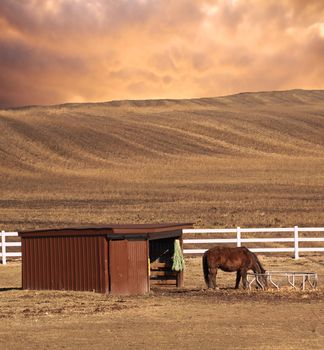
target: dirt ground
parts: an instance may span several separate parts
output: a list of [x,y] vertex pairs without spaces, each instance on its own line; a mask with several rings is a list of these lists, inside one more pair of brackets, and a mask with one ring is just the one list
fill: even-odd
[[149,295],[126,297],[110,296],[97,293],[58,291],[22,291],[20,282],[21,262],[11,262],[6,266],[0,265],[0,287],[1,349],[92,349],[168,349],[172,348],[183,349],[205,348],[210,349],[322,349],[324,345],[324,293],[323,289],[324,273],[324,256],[320,256],[304,257],[296,261],[288,257],[259,257],[267,270],[316,271],[319,277],[319,285],[315,291],[308,290],[303,292],[284,287],[279,291],[272,290],[266,291],[255,290],[247,291],[233,289],[235,274],[219,272],[218,279],[220,289],[215,291],[206,291],[202,277],[200,258],[186,258],[185,286],[183,289],[154,287]]

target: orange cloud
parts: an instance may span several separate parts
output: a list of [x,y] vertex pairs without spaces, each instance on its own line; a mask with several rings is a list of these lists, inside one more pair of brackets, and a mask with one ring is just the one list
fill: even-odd
[[167,98],[185,98],[222,95],[242,91],[272,90],[296,88],[324,88],[323,74],[324,44],[324,1],[283,0],[279,2],[275,0],[200,0],[194,1],[176,0],[127,0],[113,1],[95,0],[91,1],[67,0],[0,0],[0,106],[4,107],[31,104],[52,104],[70,101],[101,101],[118,99]]

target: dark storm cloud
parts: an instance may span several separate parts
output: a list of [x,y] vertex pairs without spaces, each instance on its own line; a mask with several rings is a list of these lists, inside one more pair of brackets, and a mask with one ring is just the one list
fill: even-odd
[[195,1],[143,0],[91,0],[1,0],[0,5],[0,106],[15,106],[25,104],[49,104],[70,101],[87,101],[138,98],[177,98],[221,95],[246,90],[304,88],[323,88],[324,1],[283,0],[279,2],[274,0],[199,0]]

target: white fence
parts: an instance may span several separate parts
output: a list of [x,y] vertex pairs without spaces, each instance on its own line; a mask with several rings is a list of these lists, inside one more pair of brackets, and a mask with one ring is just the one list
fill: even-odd
[[[220,244],[233,243],[238,247],[242,245],[249,246],[245,243],[292,243],[292,247],[258,247],[250,248],[251,251],[256,252],[278,253],[283,252],[293,252],[295,259],[299,259],[299,252],[324,252],[324,227],[312,228],[303,228],[296,226],[291,228],[241,228],[239,227],[231,229],[187,229],[183,230],[184,254],[203,254],[208,249],[190,249],[186,248],[187,245],[212,244]],[[6,264],[8,257],[21,257],[21,252],[7,252],[7,247],[21,247],[21,242],[6,242],[6,237],[18,237],[18,232],[8,232],[2,231],[0,247],[1,247],[0,256],[3,264]],[[241,235],[245,233],[291,233],[291,237],[255,238],[243,238]],[[203,238],[187,239],[186,236],[190,234],[213,234],[215,237],[218,234],[232,234],[236,234],[234,238]],[[300,247],[299,242],[323,242],[323,247]],[[323,237],[304,237],[299,234],[304,232],[318,232],[323,233]]]
[[2,262],[2,264],[6,264],[7,260],[7,257],[21,257],[21,252],[7,252],[7,247],[21,247],[21,242],[6,242],[6,237],[16,237],[18,236],[18,232],[9,232],[1,231],[1,244],[0,242],[1,250],[0,255]]
[[[233,243],[238,247],[243,244],[248,247],[248,243],[293,243],[291,247],[260,247],[248,248],[254,252],[265,252],[270,253],[293,252],[295,259],[299,259],[299,252],[324,252],[324,247],[299,247],[300,242],[324,242],[324,227],[312,228],[303,228],[296,226],[291,228],[241,228],[239,227],[231,229],[187,229],[183,230],[184,254],[202,254],[208,249],[189,249],[185,247],[189,244],[220,244]],[[241,235],[245,233],[291,233],[291,237],[243,238]],[[202,238],[188,239],[185,237],[189,234],[211,234],[215,235],[224,234],[235,234],[235,238]],[[305,232],[323,232],[323,237],[304,237],[299,234]]]

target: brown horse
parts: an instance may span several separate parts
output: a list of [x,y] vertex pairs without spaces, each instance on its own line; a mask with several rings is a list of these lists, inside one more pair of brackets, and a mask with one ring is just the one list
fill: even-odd
[[[216,246],[206,251],[203,256],[203,268],[205,281],[209,289],[210,288],[217,288],[216,280],[217,270],[219,268],[224,271],[229,272],[237,271],[235,289],[239,288],[241,277],[243,284],[243,288],[247,289],[247,271],[252,269],[254,273],[265,273],[265,271],[256,255],[245,247],[237,247],[233,248]],[[267,280],[265,276],[257,278],[258,285],[262,288],[267,285]],[[259,282],[262,281],[262,284]]]

